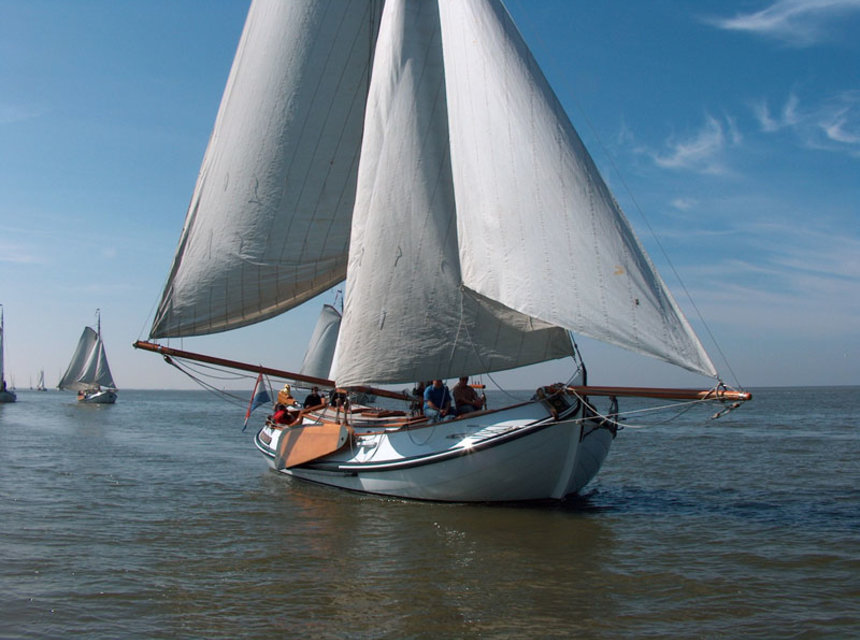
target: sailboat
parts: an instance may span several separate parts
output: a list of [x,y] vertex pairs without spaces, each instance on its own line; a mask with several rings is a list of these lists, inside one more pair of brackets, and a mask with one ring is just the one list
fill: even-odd
[[7,403],[16,402],[17,396],[12,389],[8,388],[5,378],[4,359],[4,329],[3,308],[0,304],[0,403]]
[[44,374],[44,370],[40,370],[39,378],[37,383],[36,390],[43,392],[47,391],[45,383]]
[[[331,304],[324,304],[320,313],[305,354],[302,365],[299,371],[299,375],[326,378],[330,372],[339,333],[343,313]],[[378,397],[370,390],[353,390],[347,393],[350,400],[353,404],[366,404],[375,402]]]
[[96,330],[86,325],[84,329],[70,363],[58,385],[60,389],[77,391],[77,402],[91,404],[114,404],[117,399],[117,389],[108,363],[105,349],[101,334],[100,311],[96,310],[97,324]]
[[[617,397],[642,396],[737,405],[751,395],[724,386],[712,361],[646,253],[500,0],[279,1],[253,0],[186,217],[179,244],[150,333],[150,340],[211,334],[266,321],[346,281],[343,311],[328,375],[307,376],[138,341],[135,346],[174,358],[189,358],[331,388],[330,402],[304,410],[288,425],[267,423],[256,433],[255,446],[274,470],[300,479],[351,490],[412,499],[481,502],[560,499],[582,490],[597,474],[619,429]],[[369,390],[384,398],[412,399],[383,386],[496,372],[569,357],[571,377],[564,383],[536,383],[531,399],[435,422],[429,416],[342,402],[344,392]],[[586,335],[706,376],[710,384],[703,390],[591,387],[574,336]]]

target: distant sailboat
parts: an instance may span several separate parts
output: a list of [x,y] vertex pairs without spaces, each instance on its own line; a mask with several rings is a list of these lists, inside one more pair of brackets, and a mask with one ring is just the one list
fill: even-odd
[[[330,373],[342,319],[342,313],[334,306],[326,304],[322,309],[307,349],[299,375],[327,379]],[[350,391],[348,395],[351,402],[359,404],[368,404],[376,401],[376,395],[369,390],[362,391]]]
[[[138,341],[135,346],[176,358],[196,359],[343,389],[411,399],[370,385],[399,384],[493,372],[566,357],[573,359],[568,383],[538,385],[531,400],[438,422],[397,411],[338,405],[306,411],[291,425],[266,424],[254,442],[274,470],[299,478],[342,488],[408,498],[450,501],[561,499],[582,489],[597,473],[617,432],[615,403],[601,416],[589,396],[654,396],[700,401],[739,402],[751,396],[724,388],[710,358],[643,249],[500,0],[390,0],[379,2],[335,0],[253,1],[186,218],[179,247],[149,336],[159,338],[213,334],[263,321],[295,307],[346,279],[345,303],[330,368],[307,377]],[[712,378],[713,386],[702,391],[589,387],[571,331],[657,358]]]
[[47,390],[45,383],[44,374],[44,370],[40,370],[39,378],[37,383],[36,390],[43,392]]
[[3,309],[1,304],[0,307],[0,403],[8,403],[15,402],[18,396],[9,388],[7,386],[5,378],[4,361],[4,328]]
[[85,327],[69,366],[58,385],[60,389],[77,391],[77,398],[79,402],[97,404],[114,404],[117,398],[116,386],[111,373],[100,331],[100,313],[97,309],[97,329],[93,330],[90,326]]

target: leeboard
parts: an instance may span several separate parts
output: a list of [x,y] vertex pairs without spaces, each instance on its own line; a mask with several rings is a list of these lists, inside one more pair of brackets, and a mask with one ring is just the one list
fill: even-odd
[[300,465],[333,453],[340,449],[347,442],[347,428],[340,424],[324,422],[323,423],[304,425],[285,429],[278,443],[278,450],[275,462],[276,469],[280,470]]

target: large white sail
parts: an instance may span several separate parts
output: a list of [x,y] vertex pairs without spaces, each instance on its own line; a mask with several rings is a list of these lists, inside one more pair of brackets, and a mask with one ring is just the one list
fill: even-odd
[[114,389],[116,388],[108,363],[103,343],[98,333],[90,327],[85,327],[71,361],[58,386],[62,389],[78,391],[83,391],[99,386]]
[[440,1],[451,148],[463,282],[466,287],[523,313],[609,343],[658,358],[707,375],[717,375],[714,366],[651,263],[508,14],[499,2],[481,0],[466,2]]
[[398,0],[387,3],[380,34],[366,116],[343,322],[334,371],[339,384],[378,383],[444,377],[520,366],[570,353],[558,327],[573,330],[712,376],[714,367],[645,254],[501,3],[488,0],[431,3]]
[[157,337],[212,333],[261,321],[300,303],[347,277],[344,313],[331,374],[342,385],[412,381],[512,368],[572,354],[571,330],[711,376],[717,374],[711,361],[646,254],[499,0],[389,0],[385,3],[338,0],[253,1],[191,203],[175,261],[150,335]]
[[344,312],[333,372],[339,384],[381,383],[447,377],[508,368],[571,354],[571,345],[566,332],[471,295],[461,287],[456,211],[450,161],[444,76],[438,6],[432,2],[387,2],[381,26],[367,110],[355,208]]
[[380,1],[258,0],[252,3],[190,205],[175,260],[151,333],[153,337],[184,336],[211,333],[255,323],[290,309],[344,279],[362,124],[375,31],[382,5]]

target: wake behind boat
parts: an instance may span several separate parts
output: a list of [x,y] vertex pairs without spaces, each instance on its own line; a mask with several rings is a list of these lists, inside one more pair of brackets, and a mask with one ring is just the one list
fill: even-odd
[[[452,501],[560,499],[585,487],[598,471],[617,432],[615,400],[601,414],[591,398],[643,393],[619,388],[593,390],[572,337],[575,332],[659,359],[711,378],[706,391],[652,390],[688,401],[741,402],[750,395],[726,389],[702,344],[649,259],[500,0],[388,0],[384,3],[315,0],[253,1],[150,335],[151,339],[212,334],[268,320],[346,281],[344,303],[326,373],[308,376],[236,363],[142,342],[135,344],[173,359],[187,357],[331,388],[333,401],[314,408],[287,401],[294,414],[287,423],[263,426],[255,444],[276,471],[327,485],[400,497]],[[343,403],[351,392],[393,395],[379,386],[483,374],[571,357],[571,376],[565,384],[537,384],[531,400],[435,422],[432,416]]]
[[101,336],[100,311],[97,310],[97,328],[85,327],[71,361],[58,385],[60,389],[77,391],[77,401],[82,403],[93,404],[114,404],[117,399],[117,389],[107,359],[105,348]]

